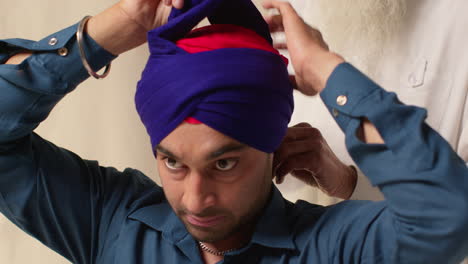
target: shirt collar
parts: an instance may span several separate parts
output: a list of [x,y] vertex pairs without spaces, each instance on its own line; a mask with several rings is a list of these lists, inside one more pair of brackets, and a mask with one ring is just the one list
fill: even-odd
[[164,200],[159,203],[147,206],[140,208],[130,214],[128,218],[139,221],[154,229],[162,232],[165,239],[170,241],[174,244],[183,239],[188,233],[185,227],[182,222],[177,216],[174,212],[169,204],[165,198]]
[[[291,224],[288,218],[288,212],[286,206],[287,201],[282,196],[279,190],[274,185],[270,199],[265,209],[258,222],[250,244],[258,244],[267,247],[295,250],[296,247],[293,241],[293,235],[290,229]],[[165,239],[175,244],[183,243],[187,240],[188,232],[182,222],[173,211],[165,198],[162,202],[140,208],[131,213],[128,218],[139,221],[156,230],[161,231]]]
[[256,243],[268,247],[295,250],[296,247],[293,241],[293,235],[290,229],[292,225],[288,218],[288,212],[286,206],[287,202],[282,196],[277,187],[273,185],[271,198],[257,224],[251,243]]

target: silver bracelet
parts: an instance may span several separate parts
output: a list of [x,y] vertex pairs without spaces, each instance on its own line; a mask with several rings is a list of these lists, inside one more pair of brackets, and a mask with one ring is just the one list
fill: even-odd
[[111,63],[107,64],[103,74],[100,75],[93,70],[87,61],[83,46],[83,35],[84,29],[91,16],[85,16],[80,22],[76,33],[77,43],[79,50],[81,60],[84,67],[87,71],[89,75],[97,79],[101,79],[105,78],[109,74],[111,66]]

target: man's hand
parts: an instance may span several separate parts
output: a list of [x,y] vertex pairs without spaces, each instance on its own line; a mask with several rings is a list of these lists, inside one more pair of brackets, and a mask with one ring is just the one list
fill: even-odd
[[280,184],[284,181],[284,177],[289,173],[300,180],[311,186],[315,186],[328,195],[344,199],[348,199],[353,193],[357,180],[357,174],[355,169],[342,163],[334,154],[319,131],[306,123],[301,123],[288,129],[287,134],[278,150],[274,153],[273,166],[274,177],[276,177],[276,183]]
[[142,27],[146,32],[166,23],[171,7],[174,7],[179,9],[183,7],[184,0],[121,0],[118,4],[122,11],[127,15],[129,19]]
[[91,37],[95,40],[105,49],[113,54],[117,55],[134,48],[146,42],[146,35],[148,31],[153,29],[166,23],[172,7],[179,8],[183,7],[184,0],[121,0],[120,2],[90,19],[87,25],[86,30]]
[[268,0],[263,3],[264,8],[271,9],[273,8],[278,10],[280,14],[266,18],[272,32],[284,32],[286,37],[286,43],[277,43],[276,47],[280,49],[288,49],[296,76],[292,80],[296,82],[297,89],[306,95],[314,95],[324,89],[327,81],[336,66],[344,61],[342,57],[334,53],[328,51],[328,47],[319,31],[307,25],[294,9],[289,2],[273,0]]

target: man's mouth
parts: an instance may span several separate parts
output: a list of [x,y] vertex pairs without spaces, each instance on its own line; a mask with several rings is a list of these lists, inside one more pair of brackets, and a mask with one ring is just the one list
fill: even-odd
[[187,215],[186,218],[189,223],[194,226],[201,227],[205,227],[203,228],[209,227],[213,227],[221,223],[225,218],[225,216],[217,216],[203,217],[199,217],[192,215]]

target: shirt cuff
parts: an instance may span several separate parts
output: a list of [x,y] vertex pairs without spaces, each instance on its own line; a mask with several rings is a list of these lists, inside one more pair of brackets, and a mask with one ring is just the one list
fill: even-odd
[[[76,39],[76,32],[79,24],[74,25],[50,35],[37,42],[21,39],[9,39],[0,41],[0,51],[3,55],[1,59],[5,60],[15,54],[24,51],[31,51],[35,52],[35,56],[30,56],[31,63],[48,72],[53,81],[63,84],[55,87],[56,91],[45,91],[59,94],[68,92],[89,77],[89,75],[82,64]],[[92,39],[88,34],[84,34],[83,43],[83,47],[88,61],[91,67],[96,70],[101,68],[108,64],[117,57],[107,51]]]
[[347,130],[350,120],[360,116],[362,114],[356,113],[359,108],[362,108],[362,104],[369,95],[381,89],[380,87],[355,68],[350,63],[342,63],[337,66],[328,79],[325,89],[320,94],[320,95],[327,108],[343,131]]
[[405,137],[404,132],[409,133],[413,132],[407,128],[408,124],[422,123],[427,115],[427,110],[418,107],[403,105],[398,99],[395,93],[386,91],[358,70],[348,63],[343,63],[338,65],[331,75],[324,90],[321,92],[320,96],[340,127],[347,134],[356,132],[351,130],[350,123],[354,129],[357,122],[350,122],[354,119],[360,123],[362,117],[366,117],[377,129],[384,140],[386,145],[391,146],[398,143],[401,139],[401,137]]
[[[381,170],[376,164],[386,165],[401,161],[412,161],[408,165],[411,169],[418,171],[430,169],[433,165],[435,152],[428,149],[425,138],[421,136],[420,130],[424,125],[424,120],[427,114],[426,110],[419,107],[403,105],[398,99],[395,93],[386,91],[358,70],[348,63],[342,63],[335,68],[330,77],[325,88],[320,95],[325,104],[346,136],[345,142],[350,155],[366,176],[369,176],[373,186],[383,184],[390,180],[388,175]],[[363,118],[367,118],[376,128],[386,144],[368,144],[363,142],[357,137],[356,133],[360,127]],[[410,137],[413,141],[407,141]]]

